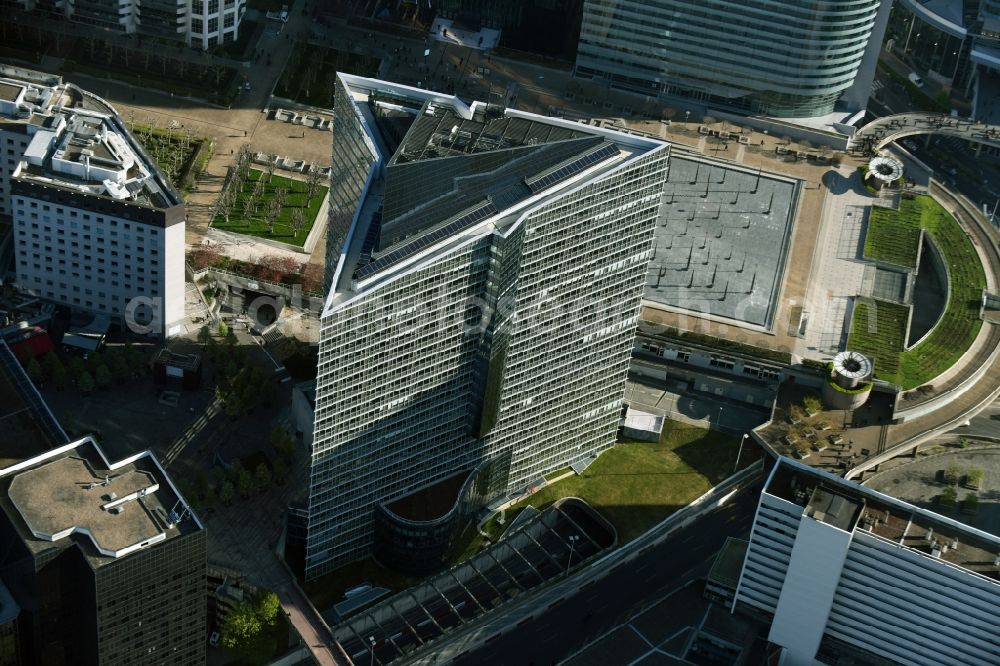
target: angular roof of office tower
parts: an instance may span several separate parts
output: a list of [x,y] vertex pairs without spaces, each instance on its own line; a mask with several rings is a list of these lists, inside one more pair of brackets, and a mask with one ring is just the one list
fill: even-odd
[[480,102],[468,105],[456,97],[378,80],[339,74],[337,83],[353,102],[353,109],[337,108],[337,114],[354,114],[353,120],[363,128],[366,158],[372,162],[365,190],[344,242],[327,307],[334,305],[429,256],[482,234],[510,231],[528,211],[574,187],[597,180],[643,154],[667,147],[663,141],[557,118],[549,118]]

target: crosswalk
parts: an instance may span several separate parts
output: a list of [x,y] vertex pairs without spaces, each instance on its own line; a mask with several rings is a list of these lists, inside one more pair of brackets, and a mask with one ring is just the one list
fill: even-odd
[[872,92],[876,92],[883,89],[885,87],[885,83],[875,78],[872,85]]
[[165,467],[170,466],[184,450],[187,446],[205,427],[212,418],[221,411],[221,402],[217,397],[208,407],[205,412],[182,433],[175,441],[163,456],[162,460]]

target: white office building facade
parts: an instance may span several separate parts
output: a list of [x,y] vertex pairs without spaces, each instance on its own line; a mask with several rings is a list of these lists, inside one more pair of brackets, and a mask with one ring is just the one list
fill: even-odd
[[[44,86],[28,81],[0,78],[0,144],[6,153],[0,163],[0,188],[4,192],[2,212],[10,215],[13,229],[16,284],[21,290],[80,311],[105,315],[136,332],[162,336],[177,333],[184,317],[184,276],[185,212],[183,201],[128,131],[113,109],[101,100],[72,86]],[[74,99],[86,99],[86,106],[73,108],[63,105]]]
[[246,0],[56,0],[50,3],[37,0],[17,0],[17,4],[29,11],[50,11],[74,21],[120,32],[180,40],[196,48],[207,50],[224,43],[238,40],[240,23],[246,11]]
[[338,81],[334,154],[334,181],[354,183],[331,194],[331,289],[322,318],[306,563],[307,578],[368,554],[371,547],[373,508],[461,471],[477,471],[480,490],[493,497],[524,487],[546,472],[597,453],[614,443],[655,220],[667,167],[668,146],[660,142],[478,104],[468,107],[456,98],[343,74]]
[[1000,538],[788,459],[781,459],[771,473],[760,500],[735,600],[735,608],[771,622],[769,641],[782,648],[782,665],[791,666],[837,663],[989,666],[1000,663]]

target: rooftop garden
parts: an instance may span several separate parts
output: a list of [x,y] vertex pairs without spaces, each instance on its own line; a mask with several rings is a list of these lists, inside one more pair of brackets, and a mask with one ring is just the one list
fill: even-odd
[[[902,316],[903,306],[875,301],[876,312],[874,331],[870,325],[869,304],[857,303],[852,321],[848,347],[875,358],[875,376],[908,390],[925,384],[952,366],[966,351],[978,335],[981,325],[979,314],[981,294],[986,285],[985,273],[971,240],[954,218],[929,196],[920,196],[908,200],[904,198],[899,211],[883,211],[886,216],[896,216],[919,221],[920,228],[928,234],[940,251],[948,272],[950,291],[945,311],[936,326],[916,346],[904,352],[905,320]],[[886,224],[897,224],[891,218]]]
[[915,200],[902,200],[899,211],[878,207],[873,207],[869,220],[865,240],[864,257],[871,260],[883,262],[915,270],[918,264],[923,208],[914,204]]
[[859,300],[854,304],[848,348],[853,351],[858,351],[873,359],[876,376],[889,381],[886,377],[899,375],[900,367],[900,355],[905,342],[907,321],[909,316],[909,307],[885,301],[871,300],[864,301]]

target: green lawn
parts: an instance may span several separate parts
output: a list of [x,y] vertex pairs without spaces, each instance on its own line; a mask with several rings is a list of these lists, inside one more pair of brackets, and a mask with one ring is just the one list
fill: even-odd
[[922,196],[902,201],[899,213],[887,212],[911,220],[916,219],[940,250],[949,273],[950,289],[948,302],[942,318],[922,342],[909,351],[902,352],[905,342],[895,321],[899,319],[899,306],[878,302],[877,332],[868,331],[868,313],[863,304],[858,304],[852,323],[849,347],[876,358],[875,373],[877,377],[909,389],[925,384],[952,366],[970,346],[980,330],[979,308],[982,291],[986,286],[985,274],[972,242],[956,220],[929,196]]
[[[740,437],[668,420],[659,443],[643,442],[623,443],[603,453],[583,474],[573,476],[548,486],[507,510],[505,518],[508,525],[524,506],[529,504],[541,510],[563,497],[578,497],[588,502],[615,526],[621,544],[630,541],[710,489],[732,473]],[[750,462],[751,456],[745,451],[745,462]]]
[[852,350],[858,351],[874,359],[876,375],[882,378],[898,375],[900,367],[900,353],[905,343],[906,326],[909,315],[909,307],[888,302],[875,300],[859,301],[855,305],[851,325],[848,347]]
[[[249,220],[243,217],[243,201],[253,190],[255,182],[267,174],[262,171],[251,169],[242,190],[238,195],[228,222],[221,216],[216,216],[211,225],[217,229],[270,239],[302,247],[314,223],[328,187],[320,186],[308,207],[306,207],[306,182],[290,179],[276,174],[272,176],[264,191],[257,215]],[[264,212],[266,202],[275,196],[275,190],[280,187],[286,187],[289,191],[288,197],[272,233],[264,223]],[[305,222],[298,234],[294,234],[290,223],[292,212],[296,207],[303,210]]]
[[872,208],[865,240],[864,256],[869,259],[888,263],[908,268],[914,269],[918,266],[921,228],[921,208],[912,201],[902,201],[899,212],[879,207]]

